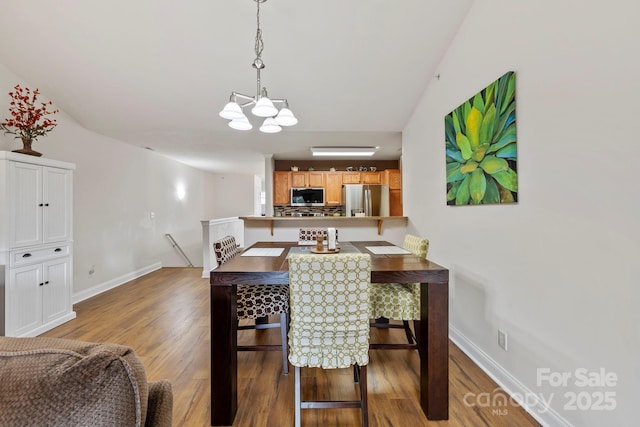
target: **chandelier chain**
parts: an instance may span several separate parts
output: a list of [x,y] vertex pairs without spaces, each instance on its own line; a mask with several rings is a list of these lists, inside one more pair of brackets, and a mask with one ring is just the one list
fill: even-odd
[[262,31],[260,27],[260,1],[256,1],[257,5],[257,15],[256,19],[257,25],[257,29],[255,43],[255,47],[256,59],[261,59],[261,57],[264,46],[262,38]]

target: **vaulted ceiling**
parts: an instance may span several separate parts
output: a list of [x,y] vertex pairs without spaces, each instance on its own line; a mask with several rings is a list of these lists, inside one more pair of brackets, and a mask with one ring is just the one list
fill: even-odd
[[278,159],[306,159],[313,145],[373,145],[381,147],[375,159],[398,159],[401,153],[401,132],[427,85],[437,72],[437,67],[472,4],[472,0],[272,0],[261,3],[260,23],[264,45],[262,81],[272,98],[286,98],[300,123],[271,136],[258,131],[259,121],[250,117],[255,129],[245,132],[232,130],[218,114],[233,91],[255,95],[256,75],[251,63],[255,57],[256,5],[255,0],[114,0],[99,2],[76,0],[23,0],[4,3],[0,17],[0,63],[40,91],[85,128],[137,146],[149,147],[162,154],[202,169],[218,172],[243,171],[260,174],[266,154]]

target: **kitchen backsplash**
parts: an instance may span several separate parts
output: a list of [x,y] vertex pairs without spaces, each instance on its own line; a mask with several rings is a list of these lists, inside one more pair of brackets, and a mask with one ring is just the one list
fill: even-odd
[[318,206],[314,207],[298,206],[274,206],[274,216],[345,216],[344,206],[334,206]]

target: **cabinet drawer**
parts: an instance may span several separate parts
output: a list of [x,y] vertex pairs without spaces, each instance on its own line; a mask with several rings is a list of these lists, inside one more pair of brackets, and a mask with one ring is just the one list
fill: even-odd
[[71,245],[67,244],[55,245],[30,249],[26,249],[10,252],[10,267],[15,267],[40,262],[44,260],[70,255],[71,251]]

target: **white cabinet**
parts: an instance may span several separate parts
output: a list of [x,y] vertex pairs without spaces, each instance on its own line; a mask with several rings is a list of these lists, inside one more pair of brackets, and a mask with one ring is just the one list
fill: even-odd
[[71,170],[42,166],[26,163],[10,162],[8,174],[11,183],[8,189],[9,196],[7,201],[15,208],[10,211],[10,246],[14,248],[70,240],[71,229]]
[[72,237],[72,181],[75,165],[69,163],[8,152],[0,152],[0,335],[11,336],[34,336],[74,318],[75,314],[72,309],[73,242]]
[[35,329],[42,325],[42,302],[40,286],[39,285],[42,281],[42,265],[33,265],[14,269],[9,269],[9,278],[7,286],[6,305],[7,311],[5,315],[6,321],[6,335],[17,336]]
[[71,285],[70,257],[64,257],[45,262],[9,269],[8,299],[6,320],[7,324],[7,331],[11,331],[11,336],[35,335],[34,332],[40,333],[50,328],[43,326],[62,318],[71,312],[70,284]]

